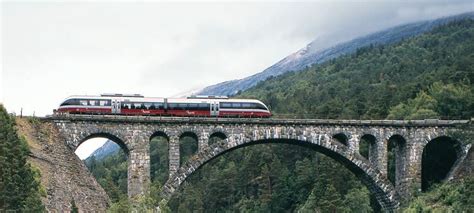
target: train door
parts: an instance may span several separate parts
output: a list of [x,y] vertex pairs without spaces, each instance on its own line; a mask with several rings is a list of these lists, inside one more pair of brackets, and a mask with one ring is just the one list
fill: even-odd
[[118,100],[112,100],[112,114],[118,114],[122,111],[120,110],[121,108],[121,102]]
[[219,114],[219,102],[211,102],[210,107],[210,115],[213,116],[218,116]]
[[121,101],[120,100],[116,100],[116,113],[119,114],[121,113]]

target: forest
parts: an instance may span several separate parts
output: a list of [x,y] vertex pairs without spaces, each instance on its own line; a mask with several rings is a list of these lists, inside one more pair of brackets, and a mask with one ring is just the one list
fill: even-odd
[[[390,45],[371,45],[356,52],[304,70],[270,78],[247,91],[239,92],[237,97],[256,98],[269,105],[275,117],[347,119],[469,119],[474,117],[474,38],[474,20],[462,20],[439,27],[427,33]],[[205,165],[189,178],[164,208],[176,212],[346,212],[379,212],[380,208],[365,186],[348,170],[330,158],[303,147],[281,144],[270,144],[245,147],[226,154]],[[462,211],[473,209],[473,180],[447,185],[438,185],[439,180],[433,180],[424,194],[420,193],[414,201],[404,204],[403,209],[407,211],[441,210]],[[110,211],[129,208],[126,198],[126,175],[127,167],[125,154],[121,153],[98,161],[89,158],[87,165],[114,201]],[[158,137],[151,140],[151,156],[152,188],[149,198],[144,201],[145,205],[160,205],[159,189],[167,179],[168,160],[166,139]],[[181,143],[181,154],[184,159],[197,150],[197,143],[190,138],[185,138]],[[388,156],[389,179],[393,182],[393,155]],[[361,154],[366,156],[367,148],[362,146]]]

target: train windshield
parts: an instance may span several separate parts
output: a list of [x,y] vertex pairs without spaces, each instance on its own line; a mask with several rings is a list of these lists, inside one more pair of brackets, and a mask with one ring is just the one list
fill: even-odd
[[105,99],[69,99],[65,101],[59,106],[75,106],[79,105],[84,106],[111,106],[111,100]]

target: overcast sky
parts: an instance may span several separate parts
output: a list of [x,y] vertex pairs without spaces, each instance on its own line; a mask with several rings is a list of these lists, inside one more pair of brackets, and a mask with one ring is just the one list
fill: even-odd
[[456,14],[474,10],[473,0],[379,1],[327,1],[293,3],[287,2],[231,2],[211,3],[195,2],[189,3],[149,2],[135,3],[123,1],[83,2],[66,3],[58,1],[37,3],[21,2],[1,2],[1,46],[0,99],[9,111],[18,113],[22,107],[25,114],[47,115],[68,95],[112,93],[137,93],[155,97],[168,97],[227,80],[245,77],[261,71],[316,39],[321,43],[342,41],[399,24]]

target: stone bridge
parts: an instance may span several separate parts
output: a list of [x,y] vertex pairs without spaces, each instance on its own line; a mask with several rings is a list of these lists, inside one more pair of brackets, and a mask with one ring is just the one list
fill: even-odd
[[[421,186],[422,156],[424,147],[435,138],[450,136],[450,132],[458,130],[473,123],[467,120],[430,120],[408,121],[374,120],[259,119],[223,118],[198,118],[154,117],[99,115],[92,116],[80,115],[62,115],[45,118],[57,126],[68,146],[74,151],[82,142],[94,137],[106,137],[118,143],[128,155],[128,196],[132,200],[147,192],[150,180],[150,160],[149,141],[156,136],[162,136],[169,140],[169,178],[163,188],[163,196],[168,199],[178,188],[189,175],[211,160],[227,152],[249,145],[271,143],[287,143],[306,147],[322,153],[341,163],[358,177],[375,196],[382,208],[388,212],[398,208],[402,197],[409,197],[414,188],[419,190]],[[180,162],[180,150],[179,139],[185,135],[193,136],[198,142],[198,152],[186,162]],[[387,163],[388,143],[394,143],[396,160],[395,179],[394,185],[387,179]],[[457,148],[457,160],[454,165],[460,164],[468,152],[470,145],[462,145]],[[367,159],[358,153],[362,139],[369,142],[369,153]],[[214,135],[224,139],[210,146],[208,139]]]

